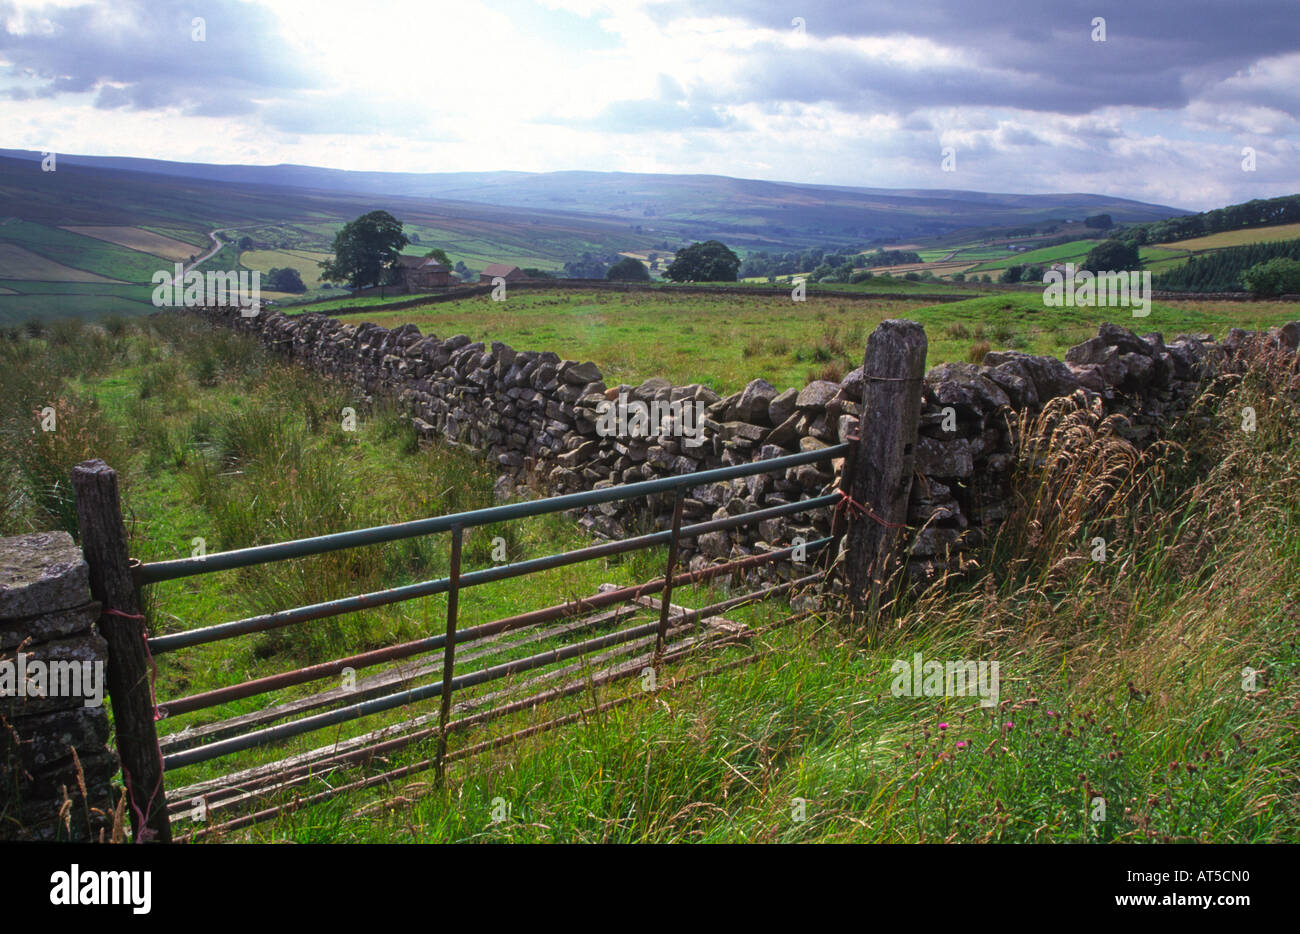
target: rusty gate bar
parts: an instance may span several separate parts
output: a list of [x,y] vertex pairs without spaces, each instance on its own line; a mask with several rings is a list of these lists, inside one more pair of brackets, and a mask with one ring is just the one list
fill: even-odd
[[[165,718],[328,677],[340,673],[345,667],[362,668],[434,651],[445,646],[445,633],[316,664],[165,702],[159,705],[159,714]],[[659,591],[664,582],[655,582],[627,587],[567,603],[514,615],[459,631],[456,638],[458,643],[465,644],[505,632],[605,607]],[[708,567],[675,579],[675,584],[698,583],[731,571],[744,569],[763,562],[793,555],[795,548],[785,549]],[[817,551],[832,543],[832,538],[823,538],[803,546],[807,552]]]
[[455,653],[460,571],[463,530],[460,524],[452,527],[452,538],[449,574],[450,584],[448,595],[444,656],[441,680],[448,687],[441,692],[440,702],[439,735],[437,758],[437,772],[440,779],[443,774],[443,763],[447,746],[447,726],[451,710],[451,703],[455,682],[453,669]]
[[[431,684],[386,695],[353,705],[306,717],[164,756],[164,772],[221,757],[229,754],[411,704],[439,696],[448,682],[441,680]],[[659,623],[653,622],[547,651],[462,675],[449,688],[466,688],[615,645],[657,632]]]
[[448,531],[457,523],[466,528],[580,508],[760,474],[835,458],[847,454],[848,443],[840,443],[823,449],[635,483],[387,525],[205,555],[201,558],[188,558],[142,564],[136,573],[136,582],[140,585],[276,561]]
[[[250,791],[266,791],[271,782],[299,783],[319,770],[322,775],[337,768],[364,763],[377,756],[401,750],[433,736],[439,728],[433,727],[405,733],[367,745],[355,748],[328,758],[294,766],[276,774],[275,778],[254,779],[252,784],[210,791],[201,796],[209,802],[218,801]],[[607,683],[639,673],[635,671],[619,673],[617,668],[594,675],[590,682],[579,682],[555,688],[451,721],[448,726],[449,731],[461,731],[499,717],[538,706],[549,700],[562,698],[589,689],[590,685]],[[760,602],[798,587],[812,584],[823,577],[820,572],[738,596],[690,611],[683,616],[679,628],[697,619],[703,620],[749,602]],[[173,814],[189,810],[193,803],[187,799],[169,802],[169,808]]]
[[[272,742],[439,696],[443,689],[444,679],[431,684],[394,693],[333,710],[164,756],[164,772]],[[470,687],[513,674],[570,658],[658,632],[659,624],[654,622],[583,641],[469,673],[456,678],[452,689]],[[721,570],[731,570],[743,566],[751,566],[788,556],[794,549],[785,550],[744,558]],[[635,588],[624,588],[634,594],[657,592],[664,586],[663,580]],[[609,592],[591,600],[618,596],[620,602],[628,599],[629,593]],[[685,582],[702,577],[711,567],[682,576]],[[829,543],[828,538],[804,547],[823,546]]]
[[675,492],[671,531],[671,536],[669,540],[664,581],[661,598],[661,611],[653,659],[653,666],[657,672],[660,666],[668,625],[673,578],[676,563],[683,508],[683,491],[679,487]]
[[[151,638],[147,643],[153,655],[241,635],[382,606],[446,592],[450,582],[445,578],[433,580],[291,609]],[[667,542],[673,533],[667,530],[511,564],[461,574],[460,587],[465,588],[530,574],[588,560],[642,549]],[[681,536],[688,538],[835,504],[840,497],[832,494],[699,523],[680,529]]]

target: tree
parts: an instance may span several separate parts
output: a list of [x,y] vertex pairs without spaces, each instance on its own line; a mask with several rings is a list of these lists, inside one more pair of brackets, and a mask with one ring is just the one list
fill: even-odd
[[583,252],[579,259],[564,263],[564,270],[566,278],[587,279],[597,279],[604,278],[612,262],[616,262],[618,259],[608,262],[588,252]]
[[1021,281],[1023,270],[1023,265],[1016,264],[1007,267],[1002,274],[999,281],[1006,283],[1016,283]]
[[666,277],[675,282],[696,281],[736,281],[741,262],[738,256],[717,239],[694,243],[677,252],[674,260],[665,271]]
[[241,251],[245,251],[252,250],[254,246],[254,242],[250,237],[245,235],[238,240],[237,248]]
[[620,281],[639,281],[646,282],[650,281],[650,275],[644,264],[632,257],[623,257],[622,259],[610,266],[605,275],[606,279]]
[[1109,214],[1100,214],[1085,218],[1085,226],[1096,229],[1108,229],[1114,226],[1112,218]]
[[[442,248],[433,248],[423,256],[426,259],[435,259],[440,263],[450,268],[452,264],[448,255]],[[419,242],[415,239],[415,235],[412,235],[412,242]]]
[[335,237],[332,248],[335,258],[320,263],[323,279],[334,282],[346,282],[352,289],[378,285],[385,276],[396,268],[401,251],[410,241],[402,231],[402,223],[386,211],[378,210],[364,215],[344,225]]
[[1285,257],[1278,257],[1247,269],[1242,275],[1242,280],[1247,290],[1258,296],[1275,296],[1300,293],[1300,261]]
[[1103,272],[1113,272],[1140,269],[1141,262],[1137,246],[1134,242],[1116,239],[1107,239],[1089,251],[1081,267],[1094,273]]
[[267,284],[270,290],[275,291],[293,293],[301,293],[306,292],[307,288],[297,270],[291,267],[277,268],[272,267],[268,273]]

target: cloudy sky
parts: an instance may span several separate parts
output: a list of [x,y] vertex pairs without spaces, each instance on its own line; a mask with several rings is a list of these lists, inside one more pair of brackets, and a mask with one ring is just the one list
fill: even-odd
[[[380,171],[589,170],[695,173],[878,187],[940,187],[992,191],[1108,193],[1195,209],[1300,190],[1300,3],[1295,0],[776,0],[366,0],[111,0],[0,0],[0,147],[225,163],[293,163]],[[943,150],[954,153],[955,171],[943,171]],[[1243,168],[1245,147],[1254,150],[1254,171]]]

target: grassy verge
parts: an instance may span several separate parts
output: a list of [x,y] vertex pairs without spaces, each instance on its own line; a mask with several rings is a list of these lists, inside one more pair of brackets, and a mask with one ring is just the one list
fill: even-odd
[[[452,740],[453,752],[570,712],[577,720],[457,763],[441,787],[426,772],[333,798],[222,839],[317,841],[1294,841],[1300,838],[1295,720],[1300,581],[1300,422],[1294,373],[1263,362],[1241,378],[1218,381],[1169,444],[1138,453],[1098,411],[1062,400],[1025,431],[1016,509],[969,577],[896,602],[886,627],[869,634],[848,634],[833,613],[778,627],[779,607],[736,613],[759,632],[752,642],[674,666],[675,687],[650,697],[635,680],[507,718]],[[88,455],[121,465],[135,553],[147,559],[188,554],[199,536],[210,551],[488,503],[492,476],[462,451],[420,449],[395,414],[366,408],[344,390],[275,363],[247,340],[177,318],[86,330],[69,323],[0,345],[0,391],[17,402],[3,412],[4,533],[69,525],[66,469]],[[445,566],[445,541],[364,550],[157,587],[149,611],[163,632],[439,574]],[[159,697],[170,697],[440,630],[443,602],[432,599],[159,658]],[[465,624],[658,574],[661,554],[586,566],[466,592]],[[899,695],[895,661],[999,661],[1000,703],[988,709],[969,697]],[[489,562],[493,535],[505,536],[511,561],[581,543],[572,525],[538,520],[513,533],[494,529],[470,542],[470,567]],[[323,744],[319,736],[169,775],[169,787]],[[384,769],[419,761],[432,752],[427,743],[387,757]],[[367,729],[434,709],[428,704],[366,721]],[[357,432],[341,429],[342,407],[357,406]],[[684,591],[677,602],[696,606],[717,593]],[[44,406],[56,410],[58,430],[39,431]],[[1257,431],[1240,430],[1245,406],[1256,410]],[[250,712],[266,702],[249,700],[222,712]],[[1099,537],[1106,541],[1106,561],[1091,561]],[[330,776],[334,787],[363,773]]]
[[927,326],[929,341],[928,365],[982,358],[989,349],[1015,349],[1056,355],[1094,334],[1102,321],[1115,321],[1138,331],[1225,333],[1230,327],[1263,328],[1300,317],[1300,308],[1283,303],[1153,303],[1149,317],[1135,318],[1124,308],[1058,308],[1045,306],[1038,292],[978,295],[964,301],[934,305],[915,300],[868,301],[818,297],[799,303],[773,297],[686,295],[664,290],[621,294],[583,291],[519,292],[498,303],[486,296],[349,318],[351,322],[373,321],[390,328],[408,321],[441,338],[463,333],[475,340],[500,340],[522,350],[552,350],[569,359],[596,361],[609,384],[638,383],[651,376],[663,376],[680,385],[700,381],[725,394],[760,376],[779,388],[803,386],[812,379],[837,379],[861,364],[866,335],[886,318],[908,317]]

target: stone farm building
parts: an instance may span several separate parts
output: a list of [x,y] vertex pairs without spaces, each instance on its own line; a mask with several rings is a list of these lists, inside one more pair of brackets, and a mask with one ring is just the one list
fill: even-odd
[[397,261],[402,272],[404,283],[408,291],[412,291],[450,287],[453,283],[451,269],[433,258],[402,256]]
[[525,280],[529,277],[517,266],[499,263],[492,263],[485,267],[480,274],[480,283],[490,284],[494,278],[499,277],[503,278],[508,282]]

